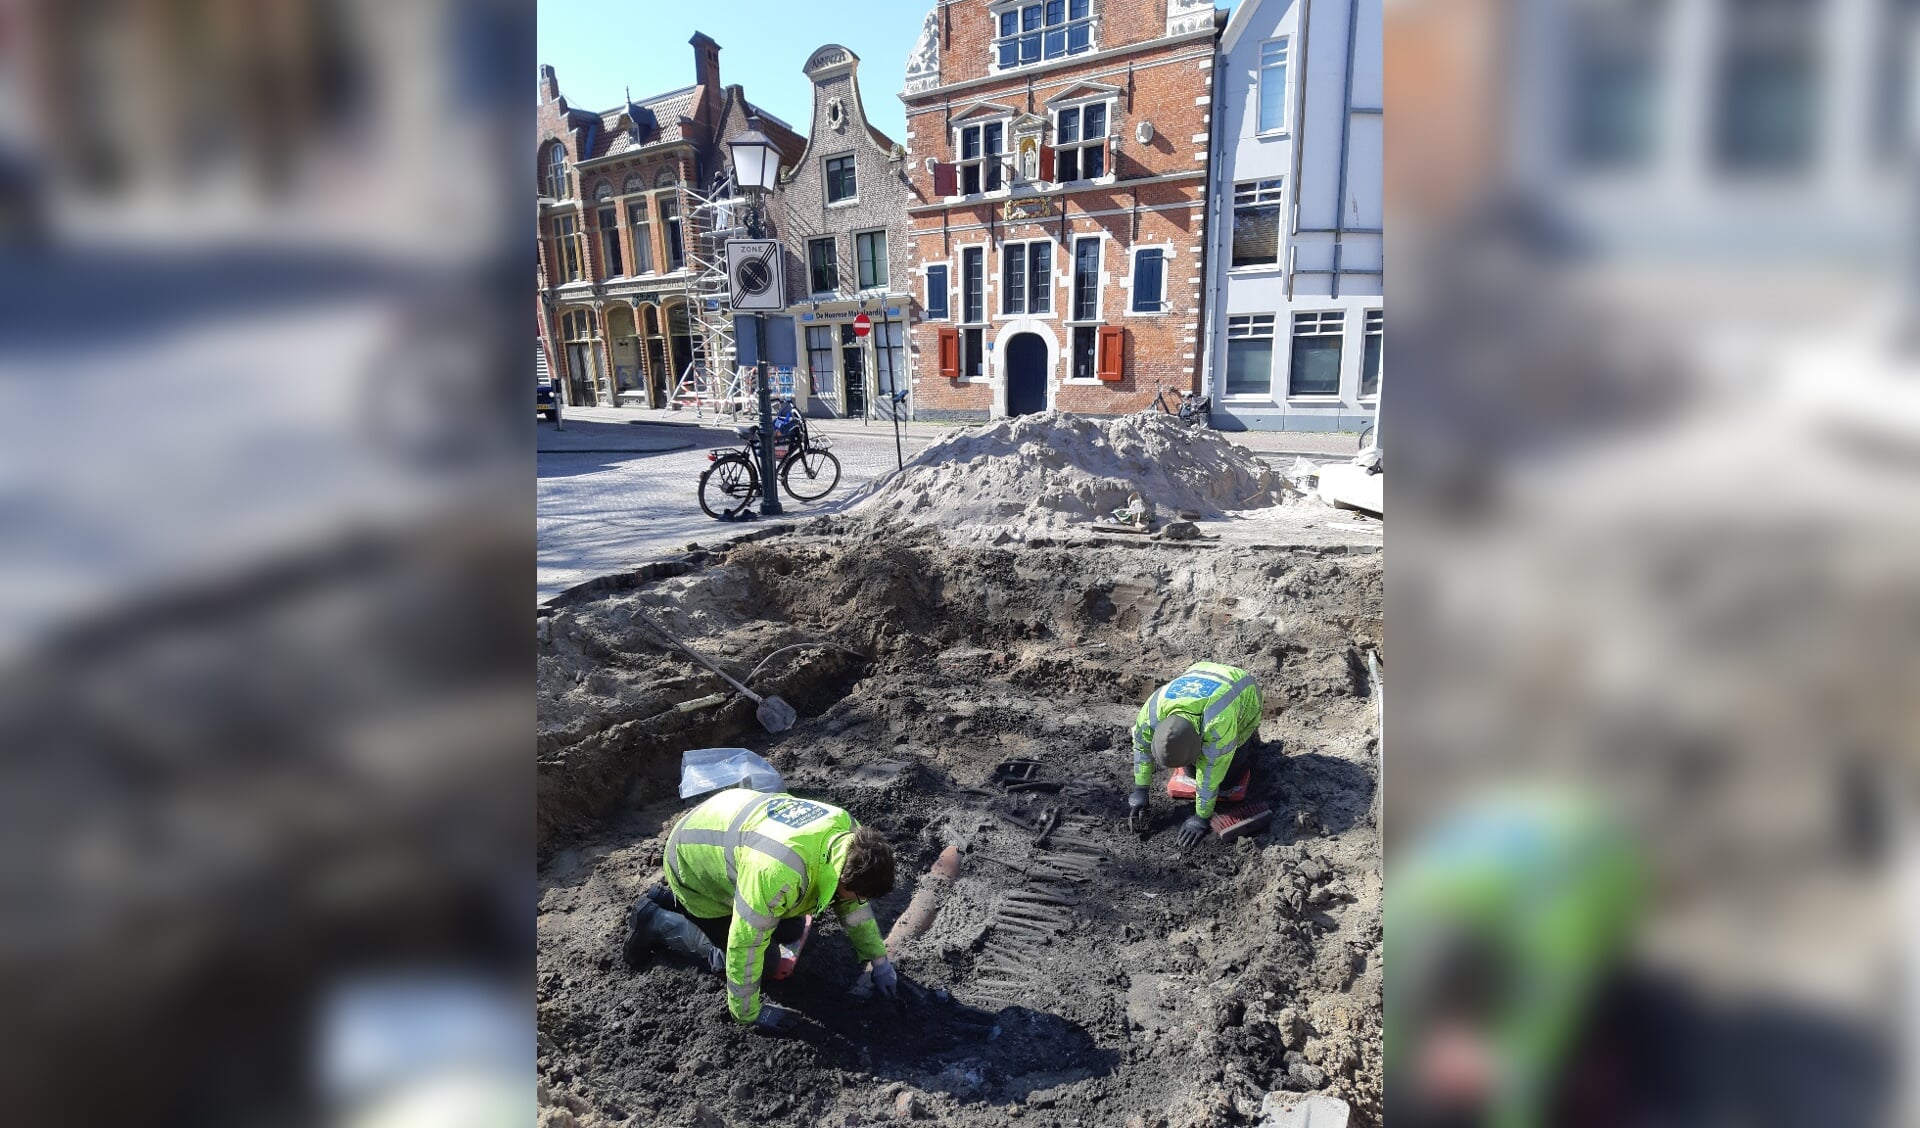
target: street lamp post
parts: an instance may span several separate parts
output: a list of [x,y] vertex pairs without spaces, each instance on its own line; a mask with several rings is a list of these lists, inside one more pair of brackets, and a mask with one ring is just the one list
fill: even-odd
[[[749,206],[747,221],[749,238],[766,239],[764,216],[765,198],[775,189],[779,160],[778,150],[761,131],[757,120],[749,120],[748,130],[729,142],[736,188],[747,195]],[[760,472],[763,516],[779,515],[784,512],[778,497],[774,460],[774,431],[764,313],[756,311],[753,315],[756,341],[756,371],[758,387]]]

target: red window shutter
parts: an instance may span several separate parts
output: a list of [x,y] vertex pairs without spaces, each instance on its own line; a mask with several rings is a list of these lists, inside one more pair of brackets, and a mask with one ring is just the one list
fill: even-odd
[[1043,182],[1050,183],[1054,182],[1056,173],[1056,152],[1053,146],[1042,144],[1039,148],[1039,179]]
[[1103,381],[1116,382],[1121,380],[1124,360],[1125,330],[1119,326],[1104,326],[1099,329],[1098,344],[1097,377]]
[[934,195],[939,196],[950,196],[958,194],[957,183],[957,170],[954,164],[942,162],[936,162],[933,168]]
[[959,333],[956,328],[944,327],[939,330],[938,349],[938,358],[941,378],[956,379],[960,378]]

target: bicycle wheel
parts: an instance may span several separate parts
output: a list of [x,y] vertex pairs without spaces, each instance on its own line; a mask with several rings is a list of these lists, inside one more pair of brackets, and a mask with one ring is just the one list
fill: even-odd
[[734,454],[717,459],[698,479],[698,496],[701,507],[706,514],[715,519],[732,519],[745,510],[759,492],[753,467],[744,456]]
[[1359,433],[1359,446],[1361,450],[1365,450],[1372,445],[1375,428],[1374,424],[1367,424]]
[[841,470],[838,460],[830,451],[815,447],[793,449],[783,462],[780,472],[781,481],[787,492],[797,500],[810,501],[823,497],[837,485]]

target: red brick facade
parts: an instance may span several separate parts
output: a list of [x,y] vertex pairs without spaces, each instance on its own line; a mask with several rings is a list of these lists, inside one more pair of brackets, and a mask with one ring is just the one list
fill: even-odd
[[[1168,0],[1093,0],[1073,4],[1057,38],[1040,24],[1047,57],[999,71],[1001,14],[1012,10],[1018,33],[1022,4],[956,0],[937,9],[937,84],[905,94],[914,203],[910,209],[914,281],[931,316],[915,325],[917,416],[980,419],[1044,407],[1104,415],[1133,412],[1149,405],[1161,386],[1183,391],[1196,386],[1203,296],[1204,194],[1216,23],[1170,35]],[[948,318],[940,321],[927,276],[945,266]],[[985,166],[965,168],[976,151],[984,161],[996,143],[1004,158],[997,188]],[[1078,12],[1085,12],[1085,48],[1070,53],[1060,48]],[[982,293],[970,303],[966,285],[971,249],[978,247]],[[1097,274],[1076,269],[1089,238],[1098,246]],[[1090,156],[1082,135],[1090,122],[1108,139]],[[1134,301],[1136,272],[1161,284]],[[1158,267],[1136,265],[1135,251],[1158,252]],[[1038,243],[1043,248],[1011,252],[1010,245]]]

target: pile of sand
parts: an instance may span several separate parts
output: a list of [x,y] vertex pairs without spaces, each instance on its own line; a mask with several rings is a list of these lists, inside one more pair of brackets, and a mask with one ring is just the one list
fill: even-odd
[[914,523],[935,525],[968,539],[1016,536],[1108,519],[1137,490],[1154,505],[1163,521],[1185,512],[1207,519],[1277,504],[1278,478],[1250,452],[1234,445],[1214,431],[1186,426],[1165,415],[1132,415],[1102,420],[1057,411],[1001,420],[952,435],[927,447],[898,473],[865,488],[850,499],[851,511],[868,517],[897,516]]

